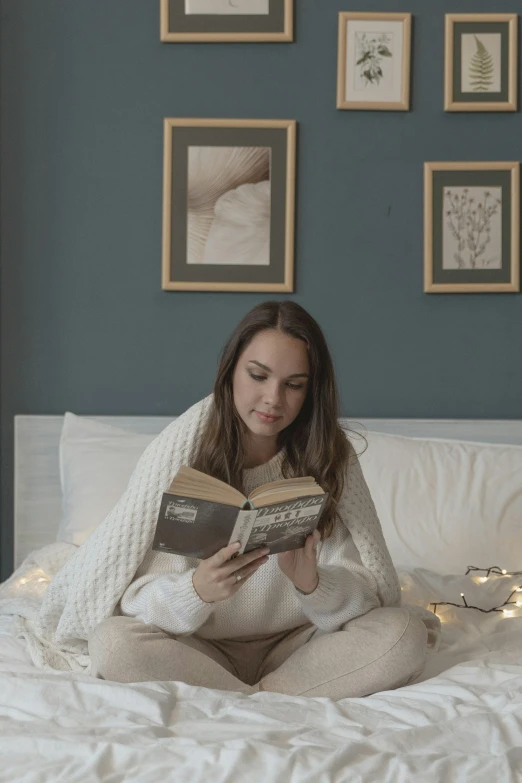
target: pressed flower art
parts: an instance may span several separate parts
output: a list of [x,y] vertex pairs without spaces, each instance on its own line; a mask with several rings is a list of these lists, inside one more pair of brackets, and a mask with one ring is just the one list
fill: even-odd
[[519,161],[445,161],[424,163],[424,292],[429,293],[518,292],[520,288],[520,166]]
[[340,12],[339,17],[337,103],[338,109],[409,110],[411,24],[411,13]]
[[501,268],[501,222],[502,188],[458,187],[444,188],[444,207],[445,211],[443,253],[443,269],[458,269]]
[[384,33],[378,34],[369,34],[365,32],[355,34],[355,39],[357,54],[357,67],[354,72],[356,76],[356,89],[364,89],[371,85],[380,85],[385,79],[390,87],[393,82],[393,62],[392,45],[393,35]]

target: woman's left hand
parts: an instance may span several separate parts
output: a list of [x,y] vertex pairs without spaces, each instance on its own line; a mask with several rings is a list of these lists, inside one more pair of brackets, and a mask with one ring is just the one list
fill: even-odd
[[278,563],[281,570],[290,580],[295,587],[306,593],[311,593],[316,589],[319,579],[318,577],[316,555],[317,544],[320,539],[320,533],[316,529],[314,533],[309,535],[306,539],[304,547],[298,549],[280,553],[278,555]]

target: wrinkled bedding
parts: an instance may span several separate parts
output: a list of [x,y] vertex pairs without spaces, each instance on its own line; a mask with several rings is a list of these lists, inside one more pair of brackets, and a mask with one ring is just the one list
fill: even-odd
[[[522,781],[522,608],[510,607],[513,616],[442,605],[436,610],[442,621],[442,641],[438,651],[429,653],[424,673],[407,687],[339,701],[287,696],[264,692],[251,696],[188,686],[179,682],[115,683],[72,672],[37,670],[19,633],[22,620],[0,605],[0,781],[48,782],[127,781],[154,782],[168,780],[208,783],[295,781],[311,783],[346,781],[390,783],[417,781],[480,783]],[[405,602],[430,608],[430,601],[463,602],[459,594],[464,591],[467,602],[488,609],[501,604],[522,581],[522,577],[492,576],[482,584],[479,576],[444,576],[425,569],[398,569]],[[43,575],[40,589],[31,593],[36,611],[49,575]],[[25,577],[19,570],[11,584]],[[25,583],[16,588],[23,595]]]

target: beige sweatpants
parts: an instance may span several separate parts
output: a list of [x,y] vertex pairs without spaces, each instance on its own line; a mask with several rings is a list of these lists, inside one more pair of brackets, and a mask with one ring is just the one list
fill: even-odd
[[406,608],[386,607],[371,610],[341,626],[340,630],[328,634],[309,623],[287,631],[265,636],[210,640],[195,636],[170,635],[157,627],[127,616],[112,616],[101,622],[89,636],[88,643],[92,676],[119,682],[181,681],[190,685],[252,694],[262,690],[297,696],[326,697],[336,700],[349,697],[360,697],[412,683],[422,673],[427,655],[427,628],[419,617],[410,613]]

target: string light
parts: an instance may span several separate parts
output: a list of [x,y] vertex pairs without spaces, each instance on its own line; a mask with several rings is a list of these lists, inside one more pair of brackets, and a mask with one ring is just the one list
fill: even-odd
[[475,567],[476,566],[468,566],[466,573],[466,576],[471,570],[482,571],[487,571],[487,577],[481,577],[482,580],[485,580],[489,577],[490,573],[494,573],[498,575],[505,575],[509,576],[522,575],[522,572],[515,572],[507,573],[506,569],[502,569],[498,566],[494,566],[487,569]]
[[24,576],[18,579],[16,584],[21,585],[25,585],[31,582],[44,583],[48,583],[49,581],[48,577],[42,569],[37,567],[24,575]]
[[[505,606],[512,605],[519,607],[522,606],[522,600],[511,601],[512,596],[518,592],[522,592],[522,584],[511,592],[507,599],[502,605],[486,610],[476,606],[468,604],[463,591],[460,594],[463,600],[463,604],[458,604],[451,602],[444,601],[438,602],[430,602],[429,606],[434,606],[434,613],[437,614],[437,606],[442,605],[449,605],[461,608],[471,608],[476,609],[484,613],[497,612],[503,612],[504,616],[509,617],[515,616],[513,610],[504,609]],[[502,569],[498,566],[494,566],[487,569],[472,566],[468,566],[466,575],[471,571],[487,571],[487,576],[479,578],[481,582],[487,581],[491,573],[497,576],[511,576],[522,575],[522,572],[514,572],[508,573],[506,569]]]

